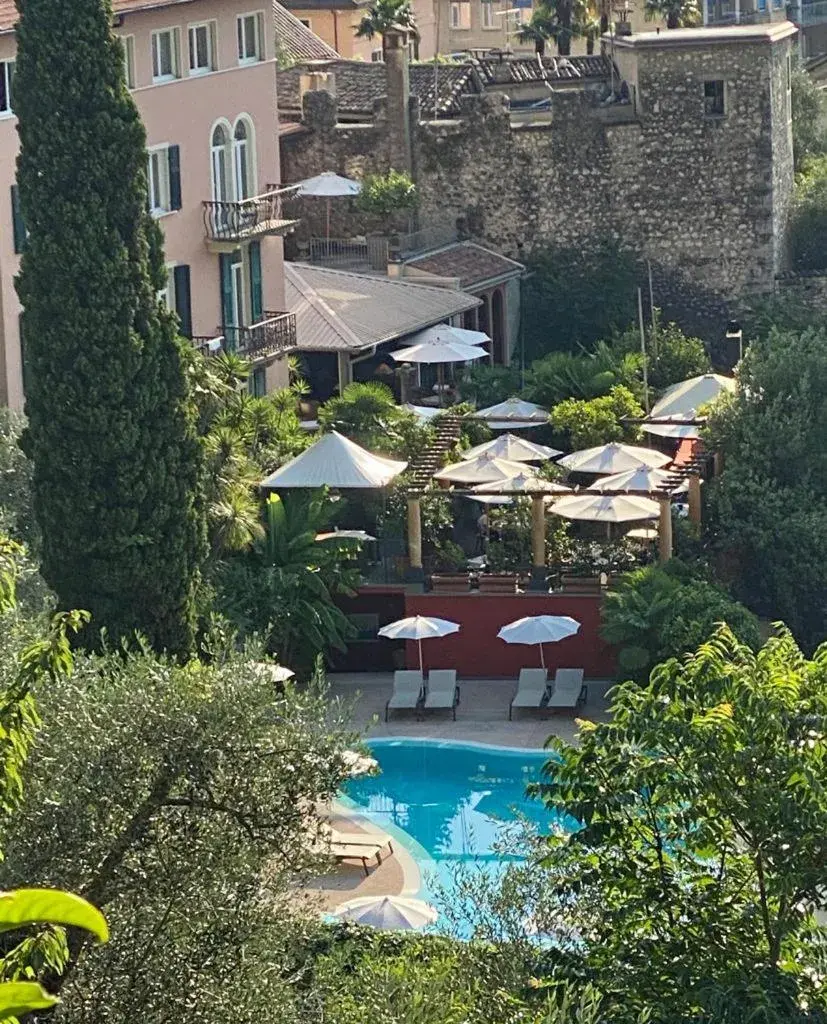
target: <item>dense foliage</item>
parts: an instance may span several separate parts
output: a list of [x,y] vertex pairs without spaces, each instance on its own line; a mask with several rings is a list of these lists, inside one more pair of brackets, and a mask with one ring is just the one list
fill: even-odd
[[827,631],[827,585],[824,568],[827,563],[827,451],[823,443],[827,426],[827,334],[817,329],[795,334],[776,331],[752,343],[739,370],[738,392],[717,406],[709,428],[713,444],[723,454],[723,474],[708,486],[707,533],[723,578],[731,578],[736,595],[760,614],[785,621],[801,641],[811,647],[821,641]]
[[639,436],[640,428],[636,421],[643,417],[644,411],[632,392],[624,385],[614,385],[608,394],[594,399],[567,399],[559,403],[551,410],[550,421],[556,433],[563,437],[568,450],[578,450],[614,441],[634,441]]
[[778,1024],[827,1020],[821,977],[826,935],[814,920],[814,909],[823,904],[823,870],[827,849],[827,799],[823,784],[827,767],[827,648],[808,663],[784,629],[756,654],[723,627],[687,661],[670,660],[656,669],[644,689],[630,682],[614,691],[612,723],[582,725],[577,747],[553,740],[549,780],[541,789],[551,815],[581,823],[579,830],[556,832],[549,841],[545,865],[555,882],[551,922],[570,925],[580,937],[569,968],[574,976],[589,977],[607,997],[605,1020],[622,1024],[645,1009],[652,1024],[744,1024],[747,1020]]
[[607,594],[602,605],[602,635],[619,649],[618,656],[621,672],[639,681],[645,680],[653,666],[672,657],[681,657],[699,646],[718,622],[726,622],[739,639],[754,649],[759,645],[758,621],[744,606],[737,603],[719,586],[700,577],[676,558],[667,563],[640,568],[621,577]]
[[827,154],[827,103],[821,89],[798,61],[793,69],[791,85],[792,119],[792,130],[795,170],[799,172],[804,170],[809,160]]
[[[122,45],[111,33],[111,7],[103,0],[21,0],[15,78],[15,107],[21,144],[18,171],[21,206],[28,233],[16,286],[23,306],[22,339],[27,375],[27,427],[23,444],[33,463],[33,505],[41,533],[41,571],[65,608],[87,608],[93,616],[90,638],[105,628],[112,637],[129,637],[138,629],[157,649],[186,654],[194,643],[195,593],[205,549],[201,487],[202,465],[194,412],[174,317],[157,298],[166,276],[158,229],[147,211],[146,134],[125,82]],[[55,25],[61,25],[61,45],[55,45]]]
[[384,49],[384,35],[391,30],[398,30],[416,33],[416,19],[410,0],[373,0],[365,14],[361,18],[354,30],[354,35],[358,38],[365,38],[371,40],[377,35],[382,36],[382,44]]
[[[419,195],[415,184],[407,172],[390,169],[387,173],[370,175],[363,180],[361,191],[357,199],[357,205],[364,212],[378,218],[384,228],[390,230],[399,225],[399,215],[415,209],[419,203]],[[407,6],[407,0],[402,0],[402,7]]]
[[827,243],[823,240],[827,226],[827,157],[822,157],[807,161],[806,168],[797,175],[788,231],[790,254],[793,268],[800,272],[821,271],[827,267]]

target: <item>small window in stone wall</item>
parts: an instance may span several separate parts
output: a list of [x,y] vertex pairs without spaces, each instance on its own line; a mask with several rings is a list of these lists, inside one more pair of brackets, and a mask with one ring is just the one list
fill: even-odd
[[725,113],[725,84],[723,80],[710,80],[704,82],[703,86],[704,108],[704,115],[707,117],[722,117]]

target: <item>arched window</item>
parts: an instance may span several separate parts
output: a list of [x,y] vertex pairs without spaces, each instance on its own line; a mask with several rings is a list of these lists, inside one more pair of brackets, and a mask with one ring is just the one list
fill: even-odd
[[255,181],[254,150],[252,127],[246,118],[242,117],[236,121],[233,137],[233,161],[235,196],[236,201],[254,196],[256,185]]
[[228,162],[229,134],[224,125],[218,124],[214,129],[211,140],[211,157],[213,200],[217,202],[225,201],[230,198],[229,189],[229,171]]

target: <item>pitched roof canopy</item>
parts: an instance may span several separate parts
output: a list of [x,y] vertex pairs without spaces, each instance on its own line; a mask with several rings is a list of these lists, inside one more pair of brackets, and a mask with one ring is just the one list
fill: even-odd
[[262,489],[275,490],[286,488],[317,488],[325,486],[342,489],[381,488],[405,470],[407,463],[393,460],[370,453],[339,433],[334,431],[325,435],[295,458],[267,477],[261,484]]

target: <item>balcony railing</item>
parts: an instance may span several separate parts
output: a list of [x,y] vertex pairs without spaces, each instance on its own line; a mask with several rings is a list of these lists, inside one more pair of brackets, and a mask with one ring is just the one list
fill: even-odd
[[298,223],[295,217],[291,218],[285,207],[285,202],[295,197],[298,185],[285,188],[271,188],[262,195],[238,201],[227,200],[203,202],[203,212],[205,229],[208,240],[215,242],[239,242],[270,234],[286,233]]
[[215,355],[224,350],[225,342],[224,337],[220,335],[210,336],[194,336],[190,338],[191,344],[204,356]]
[[229,325],[222,325],[219,330],[223,338],[225,350],[250,358],[255,358],[284,353],[296,347],[296,318],[294,313],[265,311],[263,320],[254,324],[241,327]]

